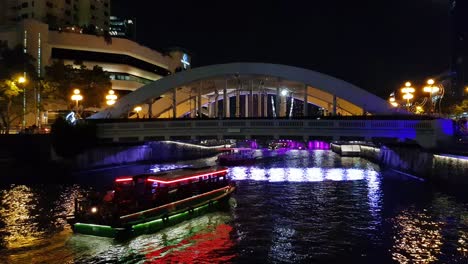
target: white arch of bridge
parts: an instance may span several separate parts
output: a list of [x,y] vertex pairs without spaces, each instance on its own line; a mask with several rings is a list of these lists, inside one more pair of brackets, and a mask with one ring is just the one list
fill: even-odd
[[[279,95],[284,88],[293,93],[291,97],[328,109],[331,114],[359,115],[365,112],[372,114],[390,114],[394,111],[385,100],[352,84],[325,74],[306,69],[277,64],[255,63],[230,63],[202,67],[180,72],[146,85],[123,97],[113,106],[95,114],[89,118],[95,119],[127,117],[129,112],[137,105],[143,105],[144,113],[152,117],[180,117],[190,112],[193,115],[204,111],[203,106],[208,106],[210,117],[231,116],[228,98],[234,96],[236,106],[234,111],[236,116],[241,116],[256,117],[268,115],[268,94],[275,94],[275,102],[270,105],[270,112],[274,115],[285,116],[285,98]],[[218,113],[218,107],[211,107],[218,101],[223,101],[222,111]],[[244,96],[244,105],[241,104],[240,96]],[[304,107],[304,115],[308,109]],[[244,107],[244,111],[239,110]]]

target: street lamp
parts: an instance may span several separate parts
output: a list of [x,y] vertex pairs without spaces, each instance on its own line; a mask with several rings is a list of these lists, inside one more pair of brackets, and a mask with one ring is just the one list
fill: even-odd
[[23,84],[26,82],[26,78],[22,76],[20,77],[19,77],[17,81],[21,86],[23,89],[23,101],[22,118],[22,129],[24,130],[26,126],[26,88]]
[[83,100],[83,96],[80,94],[80,90],[78,89],[74,89],[73,94],[70,98],[76,102],[76,109],[78,112],[78,107],[80,99],[81,100]]
[[108,106],[110,106],[114,104],[115,104],[116,100],[117,100],[117,96],[114,91],[114,89],[113,91],[112,89],[108,91],[108,93],[105,98],[106,98],[107,101],[106,102]]
[[134,109],[134,110],[137,114],[137,118],[139,118],[139,113],[142,109],[142,107],[140,106],[136,106]]
[[412,93],[416,92],[414,91],[416,90],[412,87],[410,82],[406,82],[405,85],[405,87],[401,88],[401,92],[403,93],[403,99],[406,99],[407,101],[407,105],[406,103],[407,109],[409,112],[410,110],[410,105],[409,101],[414,97]]
[[429,93],[430,101],[430,113],[433,113],[434,111],[434,105],[432,99],[433,93],[435,93],[439,92],[439,87],[435,86],[433,86],[434,82],[434,80],[432,79],[428,79],[427,82],[428,86],[424,87],[423,90],[424,92],[428,92]]
[[393,91],[390,95],[389,99],[389,103],[394,107],[397,107],[398,106],[398,102],[397,104],[395,97],[395,93]]

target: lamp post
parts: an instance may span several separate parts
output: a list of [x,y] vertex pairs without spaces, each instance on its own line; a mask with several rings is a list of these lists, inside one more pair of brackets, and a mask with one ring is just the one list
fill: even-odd
[[139,113],[142,109],[142,107],[140,106],[136,106],[134,109],[134,110],[137,114],[137,118],[139,118]]
[[393,107],[397,107],[398,106],[398,102],[397,104],[395,97],[391,97],[389,98],[389,102]]
[[23,89],[23,97],[22,122],[22,130],[24,130],[26,126],[26,88],[24,85],[25,81],[26,83],[26,78],[22,76],[18,78],[18,82]]
[[79,101],[83,100],[83,96],[80,94],[80,90],[78,89],[74,89],[73,94],[70,98],[76,102],[75,108],[76,106],[76,111],[78,111]]
[[114,91],[114,90],[110,89],[112,90],[109,90],[107,95],[105,96],[106,102],[107,105],[110,106],[114,104],[115,104],[116,100],[117,100],[117,96]]
[[405,85],[405,87],[401,88],[401,92],[403,93],[403,99],[406,99],[407,101],[406,105],[407,107],[408,113],[410,110],[410,102],[408,101],[414,97],[412,93],[416,92],[414,91],[416,90],[412,87],[410,82],[406,82]]
[[432,79],[428,79],[427,82],[428,86],[424,87],[423,90],[424,92],[428,92],[429,93],[430,103],[430,113],[432,114],[434,111],[434,105],[432,99],[433,93],[435,93],[439,92],[439,87],[435,86],[433,86],[434,82],[434,80]]

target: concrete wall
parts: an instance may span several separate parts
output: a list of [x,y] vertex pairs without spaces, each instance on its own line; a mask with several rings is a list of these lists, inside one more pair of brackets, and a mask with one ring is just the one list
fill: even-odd
[[[458,156],[446,154],[435,154],[416,147],[393,146],[389,147],[384,146],[379,148],[374,146],[359,145],[361,150],[359,156],[370,160],[379,164],[382,168],[393,169],[419,177],[430,180],[454,184],[468,184],[468,156]],[[340,153],[340,148],[344,145],[333,145],[332,150],[337,153]]]
[[129,164],[140,162],[165,162],[192,159],[211,156],[217,153],[217,149],[205,149],[193,146],[177,144],[168,142],[152,142],[143,145],[127,146],[113,146],[101,147],[89,150],[84,153],[78,155],[74,160],[74,166],[79,169],[88,169],[98,167]]

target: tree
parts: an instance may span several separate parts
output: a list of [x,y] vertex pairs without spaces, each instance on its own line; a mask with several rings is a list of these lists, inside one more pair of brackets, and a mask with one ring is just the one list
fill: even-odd
[[[21,118],[21,108],[17,107],[19,106],[18,100],[15,100],[20,93],[23,92],[14,81],[5,79],[0,81],[0,114],[1,126],[4,127],[5,133],[8,134],[10,130],[11,124]],[[16,111],[12,111],[12,105],[18,106],[16,107]],[[16,101],[15,104],[12,103]]]
[[[17,46],[11,49],[5,43],[0,41],[0,126],[5,128],[7,134],[14,122],[19,122],[23,113],[23,96],[25,96],[27,102],[31,102],[34,97],[34,85],[36,78],[36,72],[34,66],[34,58],[25,52],[22,46]],[[17,81],[19,76],[23,76],[26,73],[27,82],[23,84],[19,85]],[[34,104],[26,104],[26,114],[35,111]],[[25,87],[27,93],[23,95]]]
[[468,112],[468,99],[465,99],[459,104],[454,105],[452,109],[452,113],[458,115],[459,115],[465,112]]
[[70,97],[74,89],[80,89],[81,93],[84,97],[83,104],[84,107],[100,107],[104,102],[104,96],[112,86],[108,75],[101,67],[95,66],[91,69],[87,69],[87,67],[83,65],[78,65],[78,67],[70,65],[65,65],[63,61],[54,61],[51,65],[46,67],[46,75],[43,85],[44,89],[43,94],[51,100],[58,100],[69,103],[71,104]]

